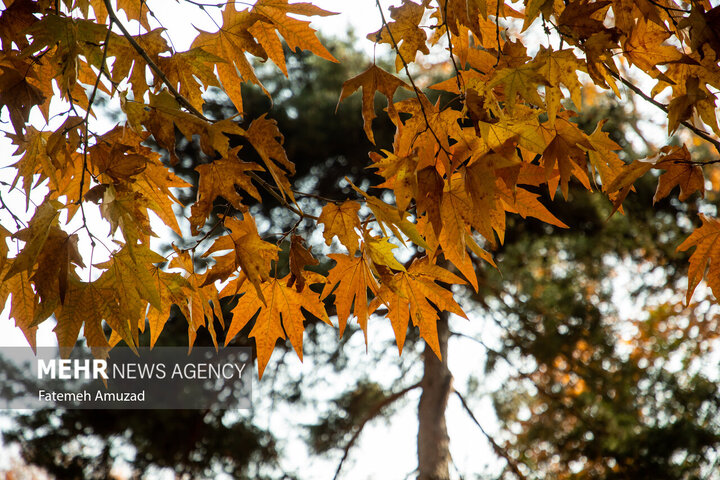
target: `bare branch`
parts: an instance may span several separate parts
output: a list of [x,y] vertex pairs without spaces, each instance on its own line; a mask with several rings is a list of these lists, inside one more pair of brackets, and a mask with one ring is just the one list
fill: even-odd
[[355,432],[350,440],[344,448],[344,453],[337,467],[333,480],[337,480],[343,465],[348,456],[350,450],[359,437],[367,422],[376,417],[380,413],[382,409],[399,399],[409,392],[421,386],[421,382],[419,382],[390,395],[376,405],[361,421]]
[[[613,77],[620,81],[628,88],[645,100],[668,114],[669,110],[668,106],[656,100],[648,95],[635,85],[609,68],[607,69]],[[696,127],[687,121],[682,121],[681,124],[682,125],[690,130],[698,136],[714,145],[716,149],[720,153],[720,141],[704,131]]]
[[457,390],[453,390],[460,400],[463,407],[476,425],[487,439],[496,453],[507,461],[510,468],[517,477],[524,480],[526,477],[520,472],[518,464],[503,447],[499,445],[491,435],[489,435],[479,422],[462,395]]

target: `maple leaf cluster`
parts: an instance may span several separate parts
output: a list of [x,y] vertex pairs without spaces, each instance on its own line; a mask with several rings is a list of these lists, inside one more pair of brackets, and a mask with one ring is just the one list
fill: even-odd
[[[154,14],[143,0],[5,0],[0,19],[0,103],[10,122],[5,133],[15,146],[14,180],[2,184],[25,193],[29,215],[25,222],[12,213],[17,228],[0,227],[0,305],[10,298],[10,315],[34,346],[37,326],[54,315],[59,346],[71,350],[82,329],[87,343],[101,356],[121,340],[134,347],[147,322],[153,345],[175,304],[187,319],[190,346],[203,326],[216,338],[213,319],[221,320],[228,342],[247,326],[256,344],[261,376],[278,339],[288,339],[301,359],[305,315],[312,315],[329,324],[326,302],[334,302],[341,334],[353,316],[367,336],[370,315],[385,311],[401,350],[410,324],[439,355],[436,323],[440,310],[466,317],[449,286],[466,284],[477,291],[480,260],[495,266],[491,251],[504,241],[507,214],[531,217],[560,228],[568,228],[540,201],[543,194],[568,198],[571,181],[607,196],[613,211],[619,210],[637,179],[653,169],[661,171],[655,202],[680,187],[680,202],[705,189],[703,169],[716,161],[695,161],[687,146],[664,146],[647,158],[626,164],[600,121],[594,132],[585,133],[573,119],[583,108],[583,89],[608,89],[620,96],[619,85],[627,87],[666,114],[669,134],[681,127],[716,149],[720,146],[715,96],[720,86],[718,10],[705,1],[678,3],[672,0],[528,1],[511,3],[482,0],[401,1],[389,14],[369,40],[390,45],[395,53],[395,73],[374,64],[343,85],[339,102],[361,89],[364,132],[374,144],[375,93],[383,94],[396,133],[390,148],[370,153],[370,165],[385,181],[372,187],[394,193],[392,202],[353,186],[350,197],[327,202],[318,217],[302,211],[291,180],[296,168],[283,147],[283,133],[267,114],[251,120],[245,129],[233,118],[209,119],[202,113],[203,93],[212,87],[221,89],[243,115],[242,88],[249,83],[266,90],[254,71],[258,63],[270,60],[287,76],[285,48],[305,50],[329,61],[337,61],[318,39],[307,18],[333,14],[311,4],[274,0],[199,6],[199,11],[217,7],[218,31],[199,31],[188,51],[176,51],[163,28],[150,28]],[[210,162],[198,166],[198,195],[189,215],[190,232],[215,263],[207,271],[195,271],[194,252],[176,249],[166,258],[150,249],[150,238],[156,235],[150,212],[181,236],[173,190],[188,187],[147,143],[150,138],[176,162],[177,135],[197,140]],[[298,218],[321,226],[334,265],[326,276],[306,269],[319,261],[293,228],[290,235],[290,274],[276,276],[279,246],[263,237],[247,207],[249,197],[260,202],[267,193]],[[703,216],[701,225],[678,249],[696,248],[690,260],[688,300],[709,266],[709,286],[719,296],[720,221]],[[87,209],[98,209],[115,242],[107,261],[95,264],[78,250],[78,237],[85,234],[94,245],[100,241],[85,218]],[[452,74],[430,88],[455,96],[449,103],[431,102],[413,79],[412,65],[436,62],[439,55]],[[104,133],[90,131],[98,93],[119,99],[126,120]],[[240,213],[207,223],[219,197]],[[650,94],[634,85],[628,74],[630,67],[655,82]],[[220,298],[237,298],[229,325],[224,326]],[[232,145],[231,138],[242,137],[258,156],[258,162],[244,160],[246,151]],[[43,201],[30,210],[30,194],[41,186],[50,191]],[[530,39],[542,26],[552,39],[537,48]],[[69,233],[68,223],[80,214],[84,228]],[[97,275],[85,281],[77,271],[91,266]],[[127,23],[137,24],[138,35],[130,34]],[[29,120],[36,110],[45,123]],[[405,91],[404,99],[395,101],[397,91]]]

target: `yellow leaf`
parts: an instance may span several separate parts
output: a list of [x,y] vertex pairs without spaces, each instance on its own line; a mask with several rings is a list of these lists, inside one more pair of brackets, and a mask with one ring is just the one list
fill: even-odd
[[[98,268],[107,269],[103,274],[109,282],[114,282],[121,300],[121,306],[134,306],[139,304],[143,301],[149,302],[154,308],[161,309],[160,293],[153,279],[153,273],[156,268],[154,264],[164,262],[165,258],[143,245],[137,245],[133,246],[126,244],[107,261],[97,265]],[[138,324],[134,321],[133,325]]]
[[495,89],[499,86],[502,86],[502,96],[505,100],[505,106],[511,116],[514,112],[516,103],[516,97],[518,94],[528,103],[540,107],[543,103],[538,91],[538,86],[547,84],[547,80],[540,74],[538,67],[544,63],[540,60],[536,60],[519,66],[504,68],[495,72],[485,85],[485,92]]
[[335,298],[334,305],[336,306],[339,325],[339,330],[341,337],[344,332],[348,320],[352,311],[357,318],[360,326],[364,333],[367,341],[367,320],[372,310],[368,309],[367,289],[369,288],[373,294],[377,293],[379,287],[375,278],[372,273],[368,262],[368,258],[364,255],[359,256],[340,254],[330,254],[329,257],[337,263],[331,268],[328,277],[328,282],[325,286],[321,295],[323,299],[327,298],[330,294],[334,294]]
[[385,266],[397,270],[405,271],[405,267],[399,263],[392,252],[397,246],[390,243],[388,237],[378,238],[368,235],[364,236],[365,248],[370,258],[375,264]]
[[212,33],[201,31],[192,43],[192,48],[200,48],[209,53],[226,61],[217,63],[218,76],[224,90],[239,112],[243,113],[243,108],[240,79],[253,83],[261,87],[265,93],[269,95],[255,74],[253,69],[244,52],[247,52],[260,58],[268,58],[262,48],[249,32],[249,28],[262,17],[247,11],[236,11],[236,4],[227,3],[222,10],[222,18],[223,22],[218,32]]
[[369,40],[379,43],[386,43],[399,50],[395,65],[398,72],[403,68],[403,62],[408,63],[414,62],[418,51],[429,55],[429,50],[426,44],[427,40],[427,35],[419,25],[422,20],[426,6],[417,4],[410,0],[403,0],[402,6],[396,7],[390,6],[390,15],[393,20],[376,32],[366,36]]
[[[258,233],[254,218],[246,213],[242,221],[226,216],[223,221],[225,227],[230,230],[230,234],[218,238],[205,254],[205,256],[218,251],[233,250],[228,254],[217,259],[218,265],[209,271],[209,275],[224,280],[239,267],[255,287],[259,298],[263,298],[261,283],[269,280],[271,262],[277,258],[278,247],[261,239]],[[220,277],[215,270],[221,271]]]
[[315,34],[315,30],[309,27],[310,22],[296,19],[287,15],[288,13],[297,15],[312,16],[316,15],[325,16],[335,14],[306,3],[290,4],[285,0],[258,0],[251,12],[263,15],[272,23],[285,40],[292,52],[298,49],[307,50],[322,58],[335,62],[338,62],[332,55],[321,43]]
[[257,40],[259,44],[263,47],[269,58],[273,60],[287,78],[288,74],[283,47],[277,35],[275,28],[272,24],[259,20],[248,30]]

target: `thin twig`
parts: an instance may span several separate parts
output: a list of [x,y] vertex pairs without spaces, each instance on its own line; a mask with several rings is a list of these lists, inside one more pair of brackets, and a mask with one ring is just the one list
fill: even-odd
[[303,218],[309,218],[317,221],[319,218],[313,215],[305,213],[293,205],[289,204],[286,199],[275,191],[273,187],[266,182],[254,172],[250,171],[248,175],[257,182],[269,193],[279,202],[286,208],[297,215]]
[[496,453],[507,461],[510,468],[521,480],[527,478],[520,472],[518,463],[510,456],[508,452],[497,443],[492,436],[487,433],[478,420],[461,394],[457,390],[453,390],[460,400],[462,405],[465,410],[482,433],[490,443],[493,449]]
[[682,160],[674,160],[673,162],[677,164],[686,164],[698,166],[702,167],[703,166],[711,165],[720,163],[720,158],[718,159],[704,161]]
[[[639,88],[617,73],[605,65],[610,74],[628,88],[645,100],[668,114],[669,112],[668,106],[656,100],[648,95]],[[714,145],[716,149],[720,152],[720,140],[714,138],[709,134],[686,121],[683,121],[679,123],[684,126],[700,137]]]
[[390,395],[376,405],[362,420],[350,440],[344,448],[344,452],[336,471],[333,480],[337,480],[343,465],[348,456],[350,450],[358,438],[367,422],[376,417],[380,412],[384,408],[402,397],[409,392],[421,386],[421,382],[419,382]]
[[15,190],[16,190],[24,195],[26,200],[26,204],[28,207],[30,203],[31,204],[37,209],[38,205],[30,196],[30,195],[18,186],[17,185],[8,183],[9,182],[0,181],[0,185],[2,185],[6,186],[10,188],[10,191]]
[[94,102],[105,67],[108,52],[109,48],[109,44],[112,28],[114,22],[111,17],[103,46],[103,51],[98,74],[89,99],[84,120],[80,123],[85,125],[83,139],[83,167],[81,172],[81,176],[79,190],[79,195],[76,204],[82,204],[82,199],[85,180],[85,172],[90,173],[88,167],[88,160],[87,156],[88,152],[89,132],[89,118],[92,111],[92,106]]
[[2,197],[2,195],[0,192],[0,208],[1,208],[8,212],[14,221],[17,229],[26,228],[27,226],[18,216],[14,214]]
[[459,93],[463,95],[464,89],[462,85],[462,78],[460,74],[459,69],[454,57],[453,50],[453,44],[450,30],[448,24],[448,18],[447,11],[449,2],[446,1],[443,8],[444,21],[449,48],[449,55],[453,65],[456,75],[456,80],[458,88]]
[[208,121],[208,119],[199,111],[182,95],[176,89],[164,73],[149,56],[142,46],[140,46],[134,38],[119,20],[110,3],[110,0],[104,0],[105,5],[111,22],[116,23],[118,27],[131,45],[145,61],[154,73],[158,76],[178,102],[182,106],[190,112],[202,120]]
[[409,67],[403,56],[400,52],[398,44],[387,22],[381,5],[380,0],[376,0],[376,4],[380,13],[383,25],[383,26],[387,31],[394,48],[403,65],[406,74],[413,88],[428,130],[431,132],[441,150],[450,158],[451,156],[449,152],[444,147],[438,136],[431,126],[424,105],[420,96],[420,91],[409,71]]

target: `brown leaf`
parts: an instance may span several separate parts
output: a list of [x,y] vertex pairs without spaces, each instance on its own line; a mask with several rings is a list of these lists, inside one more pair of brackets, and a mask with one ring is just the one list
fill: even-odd
[[374,136],[372,129],[372,120],[376,117],[374,107],[374,96],[376,91],[386,96],[388,103],[388,114],[393,118],[397,118],[398,115],[393,103],[393,98],[396,91],[399,87],[411,89],[406,83],[394,76],[386,72],[373,64],[363,73],[344,82],[339,99],[338,104],[360,88],[362,88],[362,114],[364,122],[364,129],[368,138],[373,144],[375,143]]
[[295,287],[298,292],[302,292],[305,286],[307,280],[304,269],[308,266],[318,265],[319,263],[317,259],[313,257],[311,251],[305,247],[303,238],[294,234],[291,237],[291,244],[289,254],[289,267],[295,282]]
[[655,203],[669,194],[675,186],[679,186],[680,190],[679,201],[685,201],[696,191],[700,192],[701,196],[704,196],[705,186],[705,181],[702,168],[698,165],[693,163],[689,152],[686,146],[667,149],[666,154],[660,158],[655,167],[666,170],[659,178],[657,188],[652,202]]

